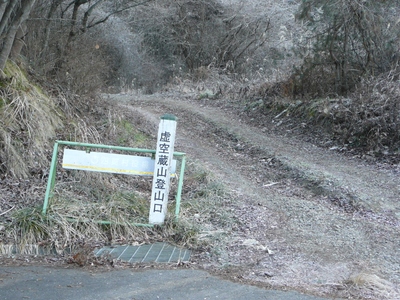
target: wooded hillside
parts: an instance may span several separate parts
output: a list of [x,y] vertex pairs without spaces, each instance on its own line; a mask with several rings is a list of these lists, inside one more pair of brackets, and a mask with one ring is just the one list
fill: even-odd
[[[213,77],[212,94],[229,97],[239,94],[251,107],[257,102],[256,113],[279,113],[286,110],[300,122],[306,121],[317,125],[322,122],[341,143],[376,153],[397,153],[400,141],[398,91],[399,9],[396,1],[380,1],[342,0],[333,2],[324,0],[280,1],[250,1],[208,0],[196,1],[118,0],[68,0],[1,0],[0,5],[0,60],[2,101],[0,114],[8,116],[2,118],[0,142],[0,170],[15,174],[28,174],[13,167],[9,157],[13,153],[24,152],[43,121],[24,108],[35,106],[20,87],[16,74],[22,74],[48,97],[45,111],[57,110],[59,118],[68,118],[88,108],[88,99],[94,99],[98,92],[137,90],[146,93],[161,91],[164,86],[188,79],[194,82],[210,79],[210,74],[227,78],[234,83],[227,86],[221,78]],[[5,119],[19,115],[18,122]],[[24,104],[14,99],[29,99]]]

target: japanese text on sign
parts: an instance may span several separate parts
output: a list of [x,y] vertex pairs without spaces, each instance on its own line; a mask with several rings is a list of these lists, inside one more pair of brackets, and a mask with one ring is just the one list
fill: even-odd
[[149,217],[149,222],[153,224],[162,224],[164,221],[167,208],[171,171],[171,166],[174,148],[175,133],[176,127],[176,120],[170,120],[162,119],[160,123],[157,139],[156,158],[152,188],[152,193]]

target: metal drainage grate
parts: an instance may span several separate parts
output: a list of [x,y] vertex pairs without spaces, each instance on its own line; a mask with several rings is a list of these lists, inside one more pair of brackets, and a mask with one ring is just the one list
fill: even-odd
[[151,244],[136,246],[127,245],[121,246],[112,246],[104,247],[96,251],[95,254],[97,256],[104,254],[109,254],[113,258],[132,263],[143,262],[154,262],[165,263],[185,261],[189,261],[191,252],[190,250],[179,248],[169,244],[165,243],[154,243],[156,244]]

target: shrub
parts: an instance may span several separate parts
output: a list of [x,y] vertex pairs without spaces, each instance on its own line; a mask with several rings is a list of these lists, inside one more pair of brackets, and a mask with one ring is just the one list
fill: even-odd
[[253,20],[249,20],[239,14],[234,14],[214,0],[191,1],[187,0],[166,1],[161,4],[147,8],[142,8],[141,14],[136,16],[136,20],[133,20],[133,29],[141,31],[143,38],[143,43],[150,53],[169,65],[183,66],[187,70],[192,71],[200,67],[211,65],[237,71],[245,64],[247,58],[257,49],[264,44],[267,38],[266,32],[271,28],[268,19],[264,16]]
[[49,19],[43,18],[43,15],[47,15],[50,4],[46,1],[39,1],[32,13],[28,25],[30,30],[25,39],[26,43],[25,52],[23,52],[36,74],[44,77],[56,85],[66,94],[71,96],[78,95],[82,96],[91,95],[103,88],[106,84],[111,71],[110,61],[101,33],[102,30],[101,25],[89,31],[80,31],[73,35],[71,33],[71,22],[68,13],[60,11],[59,15],[55,14]]
[[396,70],[382,74],[380,76],[363,79],[361,83],[357,86],[355,90],[349,97],[351,103],[348,109],[342,108],[342,116],[346,118],[337,127],[343,136],[344,141],[350,142],[352,145],[365,148],[376,153],[398,152],[400,148],[400,102],[399,104],[400,93],[399,80],[400,70]]
[[344,95],[353,89],[363,76],[378,75],[391,70],[398,60],[399,27],[396,19],[397,9],[393,1],[378,1],[340,0],[335,2],[324,0],[303,0],[297,18],[306,26],[306,32],[297,42],[297,52],[303,60],[301,67],[296,70],[299,76],[297,85],[301,86],[303,94],[307,94],[311,96],[323,96],[336,94]]

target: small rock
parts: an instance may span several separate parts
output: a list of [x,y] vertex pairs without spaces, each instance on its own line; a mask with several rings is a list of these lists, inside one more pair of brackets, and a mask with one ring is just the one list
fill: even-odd
[[242,245],[247,246],[252,246],[257,245],[260,243],[257,240],[253,239],[247,239],[243,241]]

